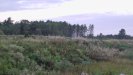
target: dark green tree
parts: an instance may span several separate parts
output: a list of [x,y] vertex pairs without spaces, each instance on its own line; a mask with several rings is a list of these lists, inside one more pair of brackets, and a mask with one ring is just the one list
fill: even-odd
[[13,33],[12,34],[13,26],[13,21],[10,17],[6,20],[4,20],[2,28],[2,30],[5,34],[12,35]]
[[88,35],[86,35],[90,38],[93,38],[94,34],[94,25],[92,24],[90,24],[88,30]]
[[28,29],[29,21],[27,20],[21,20],[20,25],[20,33],[21,35],[28,34]]
[[120,39],[125,39],[126,37],[126,30],[125,29],[121,29],[119,32],[118,37]]

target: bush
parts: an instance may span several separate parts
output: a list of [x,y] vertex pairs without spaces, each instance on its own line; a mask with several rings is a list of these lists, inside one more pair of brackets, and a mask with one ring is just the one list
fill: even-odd
[[93,46],[89,51],[88,49],[88,54],[90,58],[98,61],[109,60],[113,59],[114,57],[118,57],[119,55],[119,51],[117,49],[113,49],[112,47],[112,49],[99,47],[97,46]]
[[67,60],[63,60],[61,61],[56,63],[55,66],[56,70],[59,70],[64,71],[69,69],[73,67],[74,65]]
[[4,33],[1,29],[0,31],[0,35],[4,35]]

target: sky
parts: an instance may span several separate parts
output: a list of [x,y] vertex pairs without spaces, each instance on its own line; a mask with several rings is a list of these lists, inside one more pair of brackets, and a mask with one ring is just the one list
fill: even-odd
[[132,25],[133,15],[133,8],[132,10],[133,5],[133,1],[131,0],[0,0],[0,21],[2,21],[6,19],[8,17],[12,17],[13,20],[18,21],[23,19],[34,20],[43,20],[45,21],[49,19],[51,20],[58,21],[66,21],[72,24],[87,24],[85,25],[89,26],[89,24],[94,24],[95,28],[94,32],[95,34],[96,35],[100,33],[107,34],[118,34],[119,30],[122,28],[126,29],[127,34],[132,35],[133,35],[132,31],[133,29]]

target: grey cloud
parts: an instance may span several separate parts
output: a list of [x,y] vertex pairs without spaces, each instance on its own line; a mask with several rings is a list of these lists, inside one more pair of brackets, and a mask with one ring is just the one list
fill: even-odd
[[36,6],[40,5],[40,8],[44,8],[48,6],[46,5],[50,5],[57,4],[61,3],[65,1],[70,1],[68,0],[0,0],[0,4],[1,2],[0,7],[0,12],[5,11],[10,11],[19,10],[30,9],[32,8],[28,8],[28,6],[31,7],[29,6],[33,6],[35,7],[31,9],[34,9],[35,8],[36,10]]

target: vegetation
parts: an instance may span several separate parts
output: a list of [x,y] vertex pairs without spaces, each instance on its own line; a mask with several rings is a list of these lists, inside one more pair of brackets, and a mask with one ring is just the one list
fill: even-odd
[[48,20],[46,22],[44,21],[33,21],[23,20],[16,22],[15,22],[9,17],[8,19],[3,21],[4,22],[0,22],[0,35],[25,35],[25,37],[29,37],[31,35],[35,35],[52,36],[57,36],[74,37],[84,37],[88,38],[105,39],[133,39],[133,37],[129,35],[126,34],[126,30],[125,29],[121,29],[117,35],[103,35],[101,32],[100,35],[94,36],[94,26],[95,25],[91,24],[87,27],[87,25],[83,24],[82,25],[76,24],[70,24],[64,21],[65,22],[59,22]]
[[0,75],[79,75],[82,73],[80,72],[85,72],[91,75],[119,75],[120,73],[124,73],[128,75],[132,75],[133,73],[133,66],[132,68],[133,62],[133,50],[132,52],[133,46],[133,40],[98,40],[94,39],[76,38],[63,37],[51,36],[31,36],[26,38],[23,36],[13,36],[9,35],[7,36],[0,36],[0,64]]
[[76,24],[72,25],[66,22],[58,22],[47,20],[46,22],[42,21],[34,21],[22,20],[19,22],[17,22],[13,23],[13,20],[9,17],[8,19],[3,22],[0,23],[0,34],[4,34],[3,33],[6,35],[26,35],[24,36],[31,35],[40,35],[49,36],[47,35],[56,36],[65,36],[69,37],[76,36],[85,36],[86,30],[87,32],[87,28],[86,25],[82,25]]
[[44,21],[34,21],[22,20],[19,22],[15,22],[10,18],[8,18],[8,19],[2,22],[0,22],[0,75],[79,75],[83,75],[83,73],[86,73],[90,75],[121,75],[119,74],[133,75],[133,66],[132,68],[133,62],[133,37],[129,35],[126,34],[126,30],[125,29],[121,29],[118,33],[117,35],[103,35],[101,32],[100,35],[94,36],[94,25],[90,24],[88,28],[86,25],[73,24],[73,25],[66,22],[58,22],[47,20],[46,22]]

